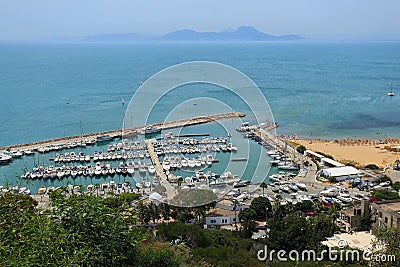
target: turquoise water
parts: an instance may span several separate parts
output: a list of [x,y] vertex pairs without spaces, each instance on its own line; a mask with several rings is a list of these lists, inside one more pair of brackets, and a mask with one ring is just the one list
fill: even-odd
[[[277,133],[288,134],[296,133],[303,138],[325,138],[367,137],[371,138],[400,137],[400,90],[395,88],[396,96],[391,98],[387,96],[391,84],[400,86],[400,43],[260,43],[142,44],[0,44],[0,94],[1,98],[0,113],[0,146],[37,141],[45,139],[98,131],[121,128],[125,107],[121,105],[121,99],[129,100],[142,81],[166,67],[179,63],[196,60],[215,61],[229,65],[245,73],[259,86],[269,102],[276,120],[280,125]],[[235,96],[216,86],[195,84],[178,88],[167,95],[157,104],[156,109],[150,120],[155,122],[160,120],[178,104],[193,97],[211,97],[230,104],[240,111],[246,111],[245,107],[238,102]],[[0,179],[11,179],[16,167],[0,166]],[[214,106],[203,106],[212,113]]]

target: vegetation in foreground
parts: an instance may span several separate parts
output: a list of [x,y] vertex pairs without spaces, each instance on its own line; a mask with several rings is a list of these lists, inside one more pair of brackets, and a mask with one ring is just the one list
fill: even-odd
[[[57,191],[51,194],[52,210],[42,210],[37,208],[38,203],[29,196],[9,194],[0,196],[0,266],[7,266],[183,266],[265,266],[266,262],[260,262],[257,258],[257,252],[267,245],[269,249],[301,250],[306,249],[315,249],[319,251],[325,248],[319,243],[337,230],[334,221],[339,211],[338,206],[326,207],[320,203],[305,202],[294,205],[274,206],[274,214],[270,213],[271,205],[266,198],[256,198],[248,209],[242,211],[239,216],[242,222],[237,232],[220,229],[202,229],[205,212],[214,205],[189,209],[172,207],[163,204],[159,205],[139,203],[134,206],[130,204],[138,195],[130,194],[105,198],[73,194],[66,197],[64,193]],[[388,249],[398,256],[398,241],[399,231],[391,230],[379,230],[378,240],[389,244]],[[255,226],[255,220],[260,220],[268,216],[267,226],[271,229],[266,238],[255,240],[249,238]],[[318,266],[362,266],[364,262],[326,262],[318,262]],[[267,266],[292,266],[295,262],[279,262],[275,257]],[[311,262],[301,262],[301,266],[316,266]]]

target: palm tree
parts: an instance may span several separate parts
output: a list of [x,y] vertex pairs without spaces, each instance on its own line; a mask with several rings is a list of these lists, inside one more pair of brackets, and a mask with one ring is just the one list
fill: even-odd
[[325,208],[323,202],[319,201],[317,201],[314,205],[314,210],[317,214],[318,222],[320,218],[320,214],[324,209]]
[[342,209],[340,205],[336,204],[334,204],[334,205],[330,207],[329,211],[329,215],[330,215],[333,222],[333,224],[334,224],[336,220],[339,216],[340,210]]
[[398,158],[395,162],[396,166],[396,168],[398,168],[400,164],[400,160]]
[[262,187],[262,193],[264,197],[264,189],[267,188],[268,185],[264,182],[263,181],[260,185],[261,189]]
[[232,199],[231,201],[234,206],[235,218],[235,228],[236,232],[238,230],[237,227],[237,206],[239,205],[239,201],[236,199]]

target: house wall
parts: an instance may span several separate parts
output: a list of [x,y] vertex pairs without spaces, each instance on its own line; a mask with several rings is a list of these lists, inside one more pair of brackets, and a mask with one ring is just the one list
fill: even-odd
[[[226,216],[206,216],[206,225],[211,226],[218,226],[234,224],[235,222],[235,216],[233,215],[228,215]],[[238,219],[236,217],[237,221],[238,223]]]
[[[373,215],[372,219],[374,222],[374,226],[379,227],[383,226],[387,227],[400,228],[400,214],[394,211],[390,210],[384,209],[379,205],[381,203],[374,203],[371,205],[372,215]],[[386,203],[390,202],[391,201],[387,201]]]

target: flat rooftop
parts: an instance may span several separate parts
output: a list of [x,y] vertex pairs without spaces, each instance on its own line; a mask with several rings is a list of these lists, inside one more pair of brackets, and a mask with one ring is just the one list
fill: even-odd
[[338,240],[345,240],[348,245],[352,248],[356,248],[362,250],[367,248],[371,249],[372,247],[372,240],[376,239],[376,236],[372,234],[369,232],[355,232],[352,234],[346,233],[336,234],[332,237],[327,239],[327,240],[322,242],[322,244],[327,245],[327,246],[332,248],[337,246],[343,244],[343,241],[338,242],[340,241]]
[[[234,211],[227,210],[219,208],[213,208],[215,209],[211,209],[206,215],[206,217],[212,217],[229,216],[234,215],[235,213]],[[238,211],[236,214],[238,215],[239,213]]]
[[393,211],[399,214],[400,214],[400,201],[396,202],[390,203],[386,203],[378,204],[382,209],[389,210]]

